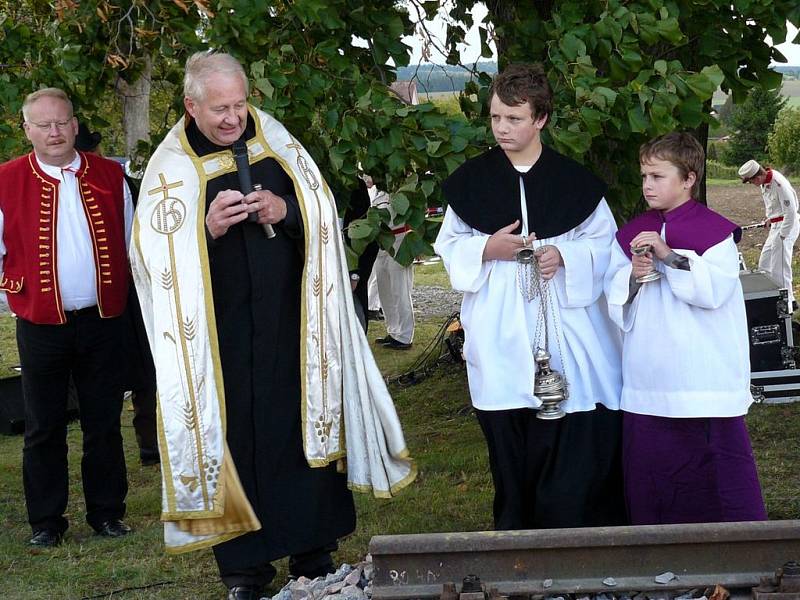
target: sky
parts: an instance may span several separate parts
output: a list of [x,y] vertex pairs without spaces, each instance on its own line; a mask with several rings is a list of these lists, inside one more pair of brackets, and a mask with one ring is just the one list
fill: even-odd
[[[776,46],[783,53],[787,60],[786,65],[796,66],[800,66],[800,44],[792,44],[791,42],[787,42]],[[794,27],[789,23],[787,22],[788,35],[787,38],[792,41],[798,34],[798,29]],[[784,63],[776,63],[780,65]]]
[[[467,35],[467,44],[461,46],[462,63],[469,64],[479,59],[480,51],[480,43],[476,26]],[[773,63],[800,66],[800,44],[794,44],[787,42],[777,46],[787,59],[788,63]],[[432,22],[428,22],[427,27],[429,33],[437,39],[437,44],[443,48],[445,37],[445,20],[441,17]],[[411,64],[418,64],[422,57],[422,46],[421,35],[404,37],[404,42],[412,48]],[[473,17],[476,22],[483,18],[487,11],[484,5],[478,4],[473,11]],[[439,64],[444,64],[445,57],[434,49],[430,61]],[[788,34],[787,39],[792,40],[797,36],[799,30],[787,22]],[[408,6],[412,20],[416,21],[416,14],[413,7]],[[446,14],[445,10],[439,9],[441,13]],[[492,59],[480,59],[484,60],[494,60]]]

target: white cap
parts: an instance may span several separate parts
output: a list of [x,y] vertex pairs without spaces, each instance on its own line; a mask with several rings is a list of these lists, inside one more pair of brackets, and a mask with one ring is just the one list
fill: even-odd
[[738,171],[738,174],[744,183],[756,175],[760,172],[761,168],[760,164],[756,160],[751,159],[742,165]]

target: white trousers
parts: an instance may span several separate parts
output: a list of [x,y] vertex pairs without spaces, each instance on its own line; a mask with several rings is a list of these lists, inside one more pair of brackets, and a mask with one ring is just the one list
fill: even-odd
[[795,299],[793,289],[792,261],[793,247],[800,231],[800,223],[796,223],[786,238],[781,241],[780,234],[780,222],[771,225],[770,229],[759,259],[758,268],[766,272],[782,288],[786,288],[788,292],[788,299],[791,311],[792,303]]
[[373,262],[373,267],[368,282],[368,309],[371,311],[377,311],[381,309],[380,299],[378,293],[375,264]]
[[[412,295],[413,281],[413,265],[404,267],[398,263],[385,251],[380,249],[375,262],[374,270],[379,298],[385,319],[387,334],[401,343],[412,343],[414,331],[414,321]],[[399,247],[405,234],[396,235],[394,246],[395,252]]]

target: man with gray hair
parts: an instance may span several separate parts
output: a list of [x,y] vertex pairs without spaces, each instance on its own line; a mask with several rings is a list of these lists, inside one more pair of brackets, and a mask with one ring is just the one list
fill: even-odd
[[83,443],[81,471],[88,523],[100,536],[117,537],[131,532],[123,521],[127,483],[120,424],[123,389],[120,375],[122,322],[129,286],[127,248],[133,211],[131,197],[119,164],[96,155],[76,151],[74,145],[78,127],[69,98],[60,88],[46,88],[30,94],[23,103],[24,129],[34,151],[0,166],[0,289],[6,293],[9,306],[17,317],[16,327],[25,407],[25,435],[23,453],[23,478],[28,517],[34,535],[28,543],[42,548],[59,545],[67,528],[68,471],[67,464],[67,398],[70,375],[77,387]]
[[413,480],[416,470],[408,455],[394,408],[355,315],[334,200],[313,159],[278,121],[247,103],[248,81],[236,59],[223,53],[197,53],[187,61],[184,92],[186,115],[174,126],[148,163],[136,213],[131,261],[156,368],[162,448],[163,514],[167,552],[181,552],[211,545],[230,600],[257,598],[277,573],[270,561],[289,555],[289,574],[312,578],[332,571],[337,540],[355,529],[355,513],[350,488],[387,497]]
[[756,161],[751,159],[741,166],[738,173],[743,183],[750,183],[759,187],[765,206],[765,219],[762,225],[770,229],[759,259],[758,268],[768,274],[782,288],[786,288],[788,293],[789,311],[797,309],[793,288],[792,261],[793,247],[800,231],[800,218],[798,218],[798,200],[796,192],[784,175],[772,168],[764,168]]

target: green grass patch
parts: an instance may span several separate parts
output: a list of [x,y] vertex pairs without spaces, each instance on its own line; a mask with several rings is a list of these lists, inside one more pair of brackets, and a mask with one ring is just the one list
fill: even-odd
[[[27,546],[28,528],[22,490],[21,455],[22,437],[0,437],[0,573],[3,599],[79,599],[88,598],[217,600],[225,596],[210,549],[179,556],[164,555],[160,514],[160,475],[158,469],[139,466],[130,413],[127,406],[122,415],[129,484],[127,519],[135,533],[118,541],[96,538],[83,520],[84,512],[79,472],[81,430],[76,422],[69,426],[71,500],[67,512],[72,524],[63,546],[49,550],[35,550]],[[438,368],[427,378],[413,387],[390,386],[404,429],[408,446],[419,465],[419,479],[396,498],[381,501],[357,493],[358,526],[354,534],[342,542],[336,560],[354,562],[364,558],[370,537],[379,534],[485,530],[491,527],[492,486],[483,438],[470,407],[464,365],[447,364]],[[797,452],[800,441],[800,403],[776,406],[753,406],[748,420],[770,518],[800,519],[800,462]],[[413,348],[407,352],[374,347],[374,338],[386,334],[382,323],[371,322],[369,336],[376,359],[385,375],[400,375],[412,365],[438,331],[444,317],[418,322]],[[0,316],[0,362],[3,368],[16,363],[11,318]],[[417,266],[417,276],[439,281],[441,265]],[[272,593],[286,580],[286,560],[278,562],[279,572]]]
[[450,281],[445,269],[442,261],[425,264],[416,264],[414,267],[414,286],[429,286],[450,289]]

